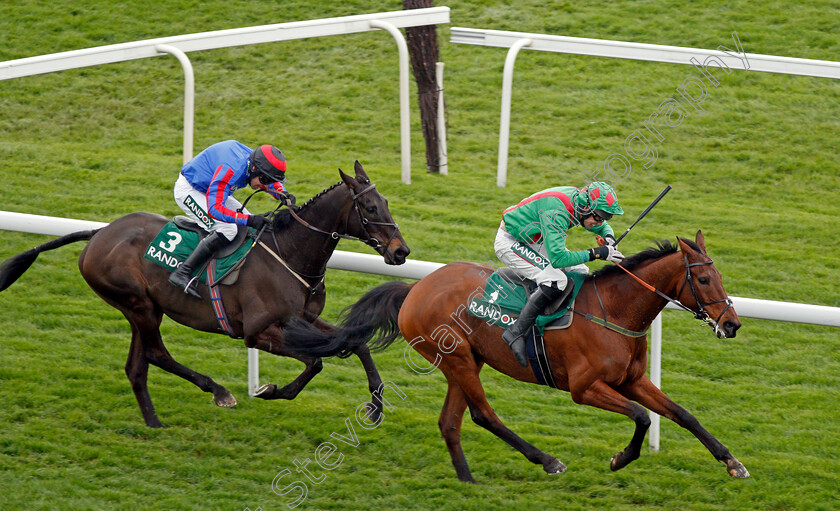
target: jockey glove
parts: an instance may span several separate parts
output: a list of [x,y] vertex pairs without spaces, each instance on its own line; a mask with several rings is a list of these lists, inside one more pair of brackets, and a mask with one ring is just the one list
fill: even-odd
[[249,215],[246,221],[246,225],[255,229],[259,232],[269,221],[262,215],[257,215],[251,214],[253,215]]
[[596,259],[601,260],[605,260],[615,262],[621,262],[624,258],[623,254],[614,246],[609,244],[604,245],[596,248],[592,248],[588,250],[591,261]]
[[283,192],[280,196],[280,201],[288,207],[290,207],[296,204],[296,197],[290,193],[288,192]]
[[592,261],[597,259],[600,260],[604,260],[608,253],[608,249],[606,245],[603,245],[595,248],[591,248],[588,250],[589,254],[589,260]]
[[606,245],[616,246],[617,245],[617,241],[613,235],[608,234],[603,237]]

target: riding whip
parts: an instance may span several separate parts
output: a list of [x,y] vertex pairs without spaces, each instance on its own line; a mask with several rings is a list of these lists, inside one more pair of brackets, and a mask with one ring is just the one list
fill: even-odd
[[658,197],[654,199],[650,205],[643,211],[633,224],[630,225],[625,231],[616,241],[616,245],[623,239],[636,224],[643,219],[660,200],[671,190],[671,186],[667,185],[665,189],[660,193]]

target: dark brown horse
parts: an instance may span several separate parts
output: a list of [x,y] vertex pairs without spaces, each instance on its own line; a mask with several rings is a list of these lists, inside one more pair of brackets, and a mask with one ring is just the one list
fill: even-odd
[[[610,468],[617,471],[638,458],[650,421],[645,407],[676,422],[693,433],[733,477],[749,477],[746,468],[688,412],[671,400],[647,378],[647,339],[618,332],[623,328],[638,334],[646,331],[667,302],[664,296],[677,300],[714,328],[719,338],[733,337],[741,324],[722,285],[721,276],[706,252],[703,235],[698,231],[695,242],[678,237],[679,248],[667,241],[627,259],[622,265],[663,295],[648,290],[617,266],[607,266],[586,278],[573,308],[595,322],[577,314],[568,330],[546,330],[545,343],[555,386],[570,393],[575,402],[623,414],[635,421],[635,432],[628,446],[611,459]],[[500,336],[503,330],[465,312],[472,295],[480,294],[494,269],[473,263],[451,263],[413,284],[393,281],[373,289],[347,311],[342,329],[324,335],[301,323],[287,330],[288,349],[307,351],[334,350],[348,343],[357,343],[359,338],[372,339],[371,347],[386,346],[400,334],[424,357],[443,372],[448,382],[448,390],[438,424],[460,480],[474,483],[459,439],[463,413],[468,406],[474,422],[498,436],[551,475],[567,469],[563,463],[517,436],[501,422],[488,402],[478,374],[485,363],[516,380],[533,383],[538,381],[531,369],[520,366]],[[614,330],[596,322],[604,318]]]
[[[342,181],[323,191],[296,209],[297,219],[286,209],[273,214],[272,229],[262,232],[259,242],[248,255],[235,285],[220,285],[222,299],[234,337],[244,338],[245,345],[278,355],[295,357],[306,365],[304,372],[281,389],[270,383],[259,388],[257,396],[264,399],[293,399],[322,368],[321,358],[291,353],[284,345],[283,326],[293,317],[298,317],[327,332],[333,327],[318,317],[325,305],[324,275],[327,263],[341,237],[358,239],[374,247],[388,264],[403,264],[409,250],[390,214],[386,199],[379,193],[357,160],[354,178],[340,171]],[[151,213],[134,213],[118,219],[101,229],[69,234],[11,258],[0,267],[0,291],[9,286],[32,264],[39,253],[81,240],[90,240],[79,258],[79,268],[85,280],[102,299],[123,313],[131,325],[132,339],[125,369],[147,426],[161,427],[147,389],[147,371],[150,363],[190,381],[204,391],[212,393],[216,404],[225,407],[234,406],[237,402],[228,390],[211,379],[176,362],[163,345],[159,328],[163,314],[184,325],[206,332],[225,333],[215,315],[207,288],[199,285],[203,300],[193,298],[169,283],[167,271],[144,258],[145,249],[169,219]],[[360,345],[335,353],[345,357],[352,352],[359,357],[366,371],[373,400],[370,412],[376,417],[381,411],[381,401],[376,393],[382,383],[366,345]]]

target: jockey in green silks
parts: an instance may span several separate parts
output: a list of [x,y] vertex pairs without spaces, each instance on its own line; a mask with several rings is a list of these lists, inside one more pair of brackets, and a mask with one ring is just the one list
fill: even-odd
[[[539,285],[529,298],[515,323],[503,332],[503,338],[510,347],[519,363],[524,366],[528,365],[525,343],[525,336],[545,307],[560,296],[569,281],[565,272],[572,271],[588,273],[586,263],[597,259],[618,262],[625,258],[617,248],[613,228],[606,222],[614,216],[623,214],[614,188],[603,182],[594,182],[584,188],[564,187],[549,188],[529,196],[516,205],[506,209],[494,243],[494,249],[499,259],[522,277],[533,280]],[[566,246],[567,231],[577,225],[605,239],[605,244],[588,250],[570,251]]]

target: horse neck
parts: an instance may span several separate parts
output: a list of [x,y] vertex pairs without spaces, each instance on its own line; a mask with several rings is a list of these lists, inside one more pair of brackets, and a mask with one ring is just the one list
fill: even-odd
[[[283,256],[295,270],[307,275],[322,275],[325,271],[327,262],[332,255],[339,240],[326,233],[313,230],[293,219],[288,228],[277,234],[277,241],[284,250]],[[347,218],[353,202],[350,190],[341,183],[318,194],[301,206],[296,212],[299,217],[312,226],[329,233],[345,234]]]
[[[659,313],[664,309],[667,301],[659,295],[645,288],[625,272],[614,275],[615,285],[611,286],[610,296],[616,307],[615,314],[626,314],[626,322],[621,324],[626,328],[637,331],[646,331]],[[643,264],[630,271],[646,283],[668,296],[674,298],[683,279],[685,268],[682,253],[678,251]]]

